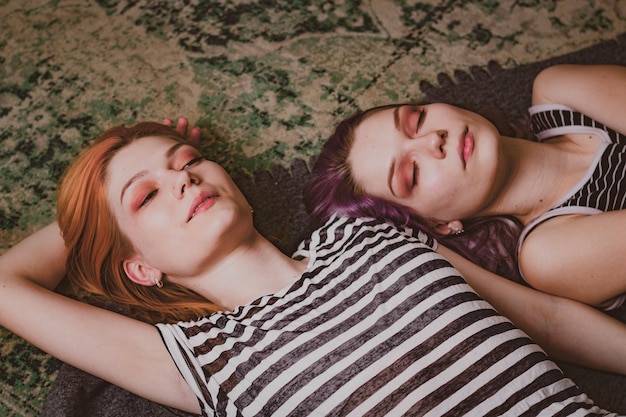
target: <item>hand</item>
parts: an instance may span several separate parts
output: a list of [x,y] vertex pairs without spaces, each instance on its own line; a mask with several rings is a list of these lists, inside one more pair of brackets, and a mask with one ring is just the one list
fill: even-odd
[[[200,138],[200,129],[197,127],[192,128],[188,133],[188,121],[186,117],[181,116],[177,120],[176,126],[175,127],[176,131],[185,136],[186,136],[190,144],[195,147],[199,146]],[[162,124],[172,127],[172,120],[168,118],[162,119]]]

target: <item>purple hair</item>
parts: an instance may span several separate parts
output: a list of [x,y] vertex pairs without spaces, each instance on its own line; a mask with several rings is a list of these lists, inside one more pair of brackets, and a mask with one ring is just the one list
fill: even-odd
[[408,207],[394,203],[384,199],[365,194],[354,181],[348,159],[353,142],[355,130],[366,117],[374,111],[397,107],[404,104],[394,104],[372,108],[355,114],[340,122],[325,144],[314,165],[311,178],[304,187],[304,199],[306,208],[315,223],[320,224],[324,222],[335,212],[352,217],[370,217],[380,219],[401,227],[407,226],[421,230],[435,237],[443,244],[484,268],[518,282],[522,282],[517,266],[516,245],[522,226],[515,218],[507,216],[496,216],[464,220],[464,234],[445,236],[437,233],[426,221],[413,213]]

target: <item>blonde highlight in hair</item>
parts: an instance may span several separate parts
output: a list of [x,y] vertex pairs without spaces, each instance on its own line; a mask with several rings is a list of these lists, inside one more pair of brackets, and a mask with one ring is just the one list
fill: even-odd
[[57,203],[57,219],[68,253],[66,266],[68,280],[73,287],[110,300],[123,305],[131,316],[150,323],[192,320],[217,310],[218,306],[189,289],[169,282],[162,288],[142,286],[131,281],[124,271],[123,263],[133,255],[135,251],[131,243],[119,227],[112,213],[107,200],[108,168],[111,159],[123,148],[137,139],[149,136],[163,137],[179,141],[186,140],[172,128],[158,123],[145,122],[128,127],[121,126],[110,129],[101,134],[95,143],[85,150],[68,169],[59,187]]

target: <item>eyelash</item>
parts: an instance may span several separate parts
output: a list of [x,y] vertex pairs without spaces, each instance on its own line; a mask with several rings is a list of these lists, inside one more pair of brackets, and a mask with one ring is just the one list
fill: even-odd
[[419,111],[419,115],[417,124],[416,129],[416,133],[418,132],[420,127],[422,126],[424,118],[425,118],[425,112],[424,108],[420,108]]
[[198,156],[192,159],[183,166],[180,170],[181,171],[182,171],[188,168],[205,159],[204,156]]
[[[138,208],[142,208],[143,207],[151,201],[156,195],[158,191],[159,190],[155,189],[148,193],[144,199],[141,202],[138,207]],[[203,160],[205,159],[204,156],[197,156],[185,164],[183,166],[179,171],[183,171]]]
[[142,208],[143,207],[156,195],[157,191],[158,190],[154,190],[149,193],[146,196],[139,205],[138,208]]

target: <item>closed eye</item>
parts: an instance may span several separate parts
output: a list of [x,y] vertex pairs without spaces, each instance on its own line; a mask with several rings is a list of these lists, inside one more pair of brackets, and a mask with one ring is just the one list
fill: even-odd
[[423,124],[425,117],[426,113],[423,107],[419,109],[419,114],[418,121],[416,127],[416,133],[418,132],[420,128]]
[[181,171],[185,170],[194,165],[205,159],[204,156],[199,156],[194,158],[189,161],[180,169]]
[[148,193],[140,203],[138,207],[138,208],[142,208],[143,207],[147,204],[157,195],[158,191],[158,190],[155,189]]

